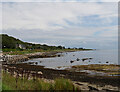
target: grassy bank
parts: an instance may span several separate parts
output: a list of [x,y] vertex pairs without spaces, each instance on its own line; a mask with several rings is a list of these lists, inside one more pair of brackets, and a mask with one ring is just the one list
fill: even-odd
[[49,81],[49,82],[42,79],[38,79],[34,81],[35,80],[30,79],[32,80],[23,79],[19,78],[16,80],[16,78],[7,73],[3,73],[3,78],[2,82],[3,80],[2,85],[2,90],[47,90],[51,91],[56,90],[77,90],[74,86],[72,82],[68,79],[64,79],[62,78],[56,79],[53,81]]
[[53,51],[60,52],[65,52],[69,51],[67,52],[72,51],[80,51],[93,50],[91,49],[61,49],[53,50],[49,49],[45,50],[41,49],[36,49],[32,50],[26,49],[25,50],[21,49],[2,49],[2,50],[4,54],[15,55],[20,55],[32,53],[39,52],[49,52]]

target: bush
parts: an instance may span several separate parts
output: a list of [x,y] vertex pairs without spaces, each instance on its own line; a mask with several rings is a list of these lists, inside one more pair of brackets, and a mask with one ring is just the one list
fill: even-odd
[[55,90],[74,90],[74,86],[72,82],[68,79],[60,78],[61,79],[56,79],[55,82],[54,86]]

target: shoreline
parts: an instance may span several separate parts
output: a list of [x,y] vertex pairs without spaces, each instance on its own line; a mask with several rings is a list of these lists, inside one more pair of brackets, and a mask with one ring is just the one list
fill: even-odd
[[[6,61],[3,61],[3,71],[5,71],[9,72],[9,73],[14,75],[14,71],[15,73],[17,70],[18,75],[22,75],[23,72],[26,76],[30,77],[28,76],[33,73],[35,74],[32,74],[39,78],[41,78],[41,77],[48,80],[53,80],[57,78],[64,78],[69,79],[73,81],[75,81],[75,86],[77,82],[78,87],[79,85],[80,87],[79,83],[82,82],[88,83],[92,85],[97,85],[106,87],[104,86],[109,85],[111,85],[113,87],[120,87],[118,84],[120,84],[120,76],[100,76],[92,75],[88,75],[88,73],[84,72],[76,72],[72,70],[72,72],[70,69],[66,70],[59,70],[47,68],[44,68],[44,66],[35,65],[31,65],[26,63],[21,63],[23,62],[33,58],[39,58],[50,57],[54,57],[58,56],[59,54],[57,56],[57,52],[58,53],[68,52],[69,51],[62,51],[56,52],[58,51],[54,52],[53,51],[49,52],[40,52],[34,53],[23,55],[12,55],[11,54],[12,58],[11,57],[7,60],[6,58]],[[78,68],[82,66],[73,66],[73,68],[80,69]],[[98,71],[102,71],[99,69],[101,68],[97,66],[98,68],[93,70],[95,70]],[[83,67],[84,70],[88,68],[88,70],[92,70],[93,69],[91,69],[87,67]],[[38,74],[38,72],[40,72],[43,74]],[[69,53],[70,52],[71,52],[70,50]],[[113,66],[115,66],[114,64]]]
[[57,55],[55,54],[60,53],[62,52],[53,51],[55,52],[40,52],[32,53],[21,55],[2,55],[3,61],[3,63],[7,64],[5,63],[13,64],[27,61],[28,60],[35,58],[41,58],[52,57],[56,57]]
[[77,72],[85,72],[89,74],[87,75],[96,75],[100,76],[98,75],[103,76],[120,76],[120,65],[110,64],[91,64],[87,65],[76,65],[69,67],[71,68],[67,68],[65,69],[70,71]]
[[60,57],[60,55],[55,55],[58,53],[70,52],[83,51],[91,51],[89,50],[85,50],[87,49],[83,50],[66,50],[54,51],[42,52],[38,52],[26,54],[20,55],[11,55],[3,53],[1,56],[2,60],[3,58],[3,63],[7,64],[5,63],[14,64],[19,62],[23,62],[31,59],[38,58],[43,58],[54,57],[58,57],[56,56]]
[[[51,79],[59,78],[60,77],[70,79],[73,81],[83,82],[87,82],[91,84],[102,85],[100,86],[105,85],[103,86],[108,85],[110,85],[120,87],[120,85],[118,85],[120,82],[120,76],[94,76],[96,75],[92,76],[88,75],[84,72],[83,73],[73,72],[66,70],[58,70],[46,68],[43,67],[45,66],[40,66],[25,64],[26,63],[22,64],[10,64],[6,65],[8,64],[3,65],[3,69],[6,70],[8,69],[10,73],[11,72],[18,71],[19,74],[21,74],[21,68],[23,72],[24,70],[26,74],[30,73],[31,71],[40,72],[38,71],[42,72],[41,78],[42,76],[42,78]],[[39,77],[39,74],[36,73],[36,76]]]

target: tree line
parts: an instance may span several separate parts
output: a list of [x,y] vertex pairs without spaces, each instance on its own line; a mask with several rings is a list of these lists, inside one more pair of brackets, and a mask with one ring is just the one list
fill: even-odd
[[51,50],[62,49],[66,49],[65,48],[64,46],[49,46],[45,44],[43,45],[39,44],[35,44],[26,42],[24,42],[11,36],[9,36],[6,34],[0,34],[1,44],[3,45],[0,45],[0,47],[3,49],[7,49],[5,48],[10,49],[32,49],[30,50],[35,49]]

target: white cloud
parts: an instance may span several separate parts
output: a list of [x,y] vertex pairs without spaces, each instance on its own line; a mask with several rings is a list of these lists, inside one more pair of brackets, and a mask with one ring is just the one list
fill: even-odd
[[[105,22],[111,22],[110,18],[116,16],[117,16],[117,3],[108,3],[103,4],[89,3],[12,3],[14,4],[9,3],[5,3],[4,5],[3,3],[3,28],[6,29],[21,29],[19,28],[26,29],[35,29],[50,30],[54,30],[61,29],[65,27],[69,27],[71,25],[69,25],[63,20],[66,19],[73,22],[74,23],[82,23],[82,21],[77,19],[77,18],[79,15],[81,19],[84,16],[95,15],[99,15],[101,18],[104,17],[108,18],[108,21]],[[56,26],[53,24],[57,24]],[[53,25],[53,26],[51,25],[52,23]]]
[[[90,46],[94,46],[95,43],[96,45],[95,46],[102,44],[106,45],[107,46],[111,44],[113,42],[117,42],[117,25],[103,26],[98,26],[100,27],[94,26],[95,27],[87,26],[81,26],[79,25],[83,23],[83,17],[86,16],[91,16],[96,15],[100,16],[97,18],[102,19],[106,19],[103,21],[99,21],[97,22],[102,22],[104,24],[108,24],[113,22],[112,18],[117,18],[117,12],[118,8],[117,3],[3,3],[3,33],[6,33],[23,40],[26,41],[38,43],[45,43],[53,45],[63,45],[70,46],[81,45],[81,46],[85,45]],[[96,36],[95,33],[101,31],[103,31]],[[66,20],[75,24],[75,25],[69,23],[65,21]],[[89,21],[85,20],[87,24],[87,22]]]
[[116,37],[117,39],[118,35],[118,27],[116,26],[112,27],[110,27],[110,28],[106,30],[108,31],[104,31],[104,32],[100,34],[100,36],[105,37]]
[[[25,39],[30,41],[31,39],[35,39],[35,43],[37,39],[38,41],[42,39],[42,40],[46,40],[46,39],[50,41],[53,40],[64,40],[62,41],[71,40],[76,42],[77,41],[83,42],[81,41],[97,42],[95,41],[99,42],[106,41],[106,42],[110,41],[114,42],[112,41],[117,41],[118,34],[116,33],[118,33],[117,28],[117,26],[113,26],[111,27],[101,27],[93,28],[95,27],[90,28],[92,27],[82,28],[78,28],[72,27],[68,29],[53,31],[45,31],[37,29],[27,30],[23,29],[25,30],[18,29],[20,30],[4,30],[3,33],[7,33],[11,35],[15,36],[22,39],[22,40],[26,40]],[[103,31],[102,32],[97,35],[93,34],[96,32],[100,32],[99,31]],[[105,31],[102,30],[107,30]]]

